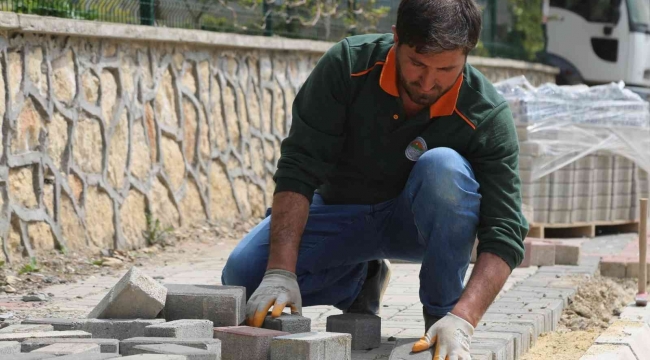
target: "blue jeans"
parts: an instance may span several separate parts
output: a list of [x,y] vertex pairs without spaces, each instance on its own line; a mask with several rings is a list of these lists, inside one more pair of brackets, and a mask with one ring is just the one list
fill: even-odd
[[[403,191],[398,197],[375,205],[327,205],[319,195],[315,193],[301,242],[296,270],[304,306],[333,305],[342,310],[347,309],[358,295],[366,278],[368,261],[380,259],[397,259],[420,262],[420,299],[429,315],[443,316],[454,307],[463,290],[463,282],[469,263],[479,218],[480,198],[479,187],[469,162],[451,148],[435,148],[424,153],[414,165]],[[262,280],[267,264],[269,253],[270,215],[249,233],[232,252],[222,273],[222,284],[244,286],[249,298]]]

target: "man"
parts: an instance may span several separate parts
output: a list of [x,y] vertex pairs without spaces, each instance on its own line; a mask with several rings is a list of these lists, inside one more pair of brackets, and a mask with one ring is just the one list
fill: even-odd
[[[466,64],[467,54],[478,42],[482,15],[473,0],[402,0],[392,35],[370,35],[350,37],[336,44],[322,57],[298,93],[293,105],[293,120],[290,134],[283,142],[277,171],[272,213],[248,234],[231,254],[223,271],[222,284],[245,286],[249,297],[247,308],[247,324],[259,327],[272,306],[272,316],[279,316],[286,305],[299,314],[302,306],[333,305],[345,312],[377,313],[391,273],[386,258],[421,261],[420,291],[426,334],[413,348],[421,352],[435,345],[436,358],[469,359],[469,346],[474,328],[513,270],[521,262],[528,226],[521,212],[520,183],[518,176],[518,143],[512,116],[506,102],[477,70]],[[465,289],[463,283],[476,235],[479,239],[477,264]]]

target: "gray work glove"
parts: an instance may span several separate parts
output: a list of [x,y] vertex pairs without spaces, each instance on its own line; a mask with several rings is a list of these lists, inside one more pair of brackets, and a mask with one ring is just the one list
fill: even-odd
[[272,317],[279,317],[286,305],[290,305],[292,314],[302,315],[302,301],[296,274],[289,271],[278,269],[271,269],[266,271],[263,280],[248,301],[246,315],[246,321],[248,326],[261,327],[270,308],[273,307]]
[[447,313],[447,315],[442,318],[429,328],[424,337],[414,344],[412,351],[419,352],[427,350],[435,345],[433,360],[471,360],[469,349],[474,328],[469,322],[451,313]]

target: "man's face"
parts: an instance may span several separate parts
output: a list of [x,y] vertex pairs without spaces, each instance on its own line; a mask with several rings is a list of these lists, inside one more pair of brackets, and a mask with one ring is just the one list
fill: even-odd
[[396,66],[399,84],[412,102],[422,106],[429,106],[436,102],[442,95],[452,88],[462,71],[466,60],[466,56],[461,49],[434,54],[421,54],[416,52],[414,47],[397,43],[396,50]]

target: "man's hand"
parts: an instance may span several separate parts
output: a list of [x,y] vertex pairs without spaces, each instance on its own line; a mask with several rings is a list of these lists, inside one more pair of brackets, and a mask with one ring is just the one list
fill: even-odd
[[429,328],[424,337],[414,344],[412,351],[417,352],[425,351],[435,345],[435,348],[433,360],[471,360],[469,349],[474,328],[470,323],[458,316],[449,313]]
[[302,311],[302,301],[296,274],[285,270],[276,269],[267,270],[261,283],[249,300],[247,305],[246,320],[248,326],[261,327],[270,308],[273,306],[272,318],[280,317],[285,306],[289,305],[293,314],[301,315]]

